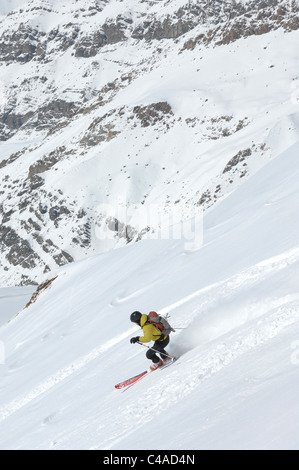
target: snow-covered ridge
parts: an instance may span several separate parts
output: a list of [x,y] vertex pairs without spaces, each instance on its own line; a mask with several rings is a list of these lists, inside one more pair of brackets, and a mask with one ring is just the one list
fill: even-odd
[[[108,230],[113,247],[149,234],[148,227],[127,227],[127,236],[111,230],[111,215],[103,211],[104,205],[112,207],[122,201],[146,208],[155,204],[165,209],[189,206],[207,208],[236,188],[265,163],[298,139],[297,74],[298,11],[296,2],[276,1],[257,2],[149,1],[74,1],[9,2],[0,9],[0,140],[0,210],[1,281],[1,285],[39,283],[60,265],[105,250],[102,234]],[[155,223],[149,229],[156,231]]]

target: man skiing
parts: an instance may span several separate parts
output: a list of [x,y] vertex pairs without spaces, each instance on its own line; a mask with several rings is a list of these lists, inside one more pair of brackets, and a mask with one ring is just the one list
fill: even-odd
[[[148,321],[148,316],[137,311],[134,311],[130,316],[131,322],[135,323],[141,327],[143,331],[144,336],[140,336],[134,337],[130,339],[130,343],[133,344],[137,342],[146,343],[154,341],[153,347],[148,349],[146,356],[149,359],[154,363],[150,366],[150,370],[154,370],[161,366],[169,357],[168,353],[165,351],[165,347],[169,344],[169,335],[164,335],[161,330],[154,325]],[[161,359],[157,356],[156,352],[160,353]]]

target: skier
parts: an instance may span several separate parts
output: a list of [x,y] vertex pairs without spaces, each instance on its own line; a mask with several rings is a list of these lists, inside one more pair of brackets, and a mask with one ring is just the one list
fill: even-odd
[[[137,311],[134,311],[130,316],[131,322],[135,323],[141,327],[143,331],[144,336],[140,336],[134,337],[130,339],[130,343],[133,344],[137,342],[146,343],[154,341],[153,347],[148,349],[146,356],[149,359],[154,363],[150,366],[150,370],[154,370],[161,366],[169,357],[167,351],[166,353],[165,348],[169,343],[169,336],[164,334],[155,326],[147,321],[148,320],[148,316]],[[156,355],[157,350],[161,357],[161,359]]]

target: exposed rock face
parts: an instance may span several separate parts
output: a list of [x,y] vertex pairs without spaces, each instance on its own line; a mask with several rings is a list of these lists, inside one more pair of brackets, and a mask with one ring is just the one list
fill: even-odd
[[[188,2],[172,14],[160,19],[155,16],[149,15],[135,27],[131,17],[119,15],[115,18],[103,23],[94,31],[87,35],[80,32],[80,25],[76,23],[69,23],[63,26],[58,26],[46,33],[21,22],[18,28],[2,32],[0,39],[0,60],[5,63],[18,63],[23,64],[33,61],[37,63],[47,63],[53,60],[55,53],[73,49],[76,58],[91,58],[96,56],[103,47],[120,43],[132,39],[149,42],[155,40],[176,39],[200,25],[205,26],[205,31],[199,35],[185,42],[183,49],[194,49],[197,44],[226,44],[251,35],[261,35],[281,27],[288,31],[299,29],[299,8],[296,2],[283,2],[279,0],[260,0],[245,2],[229,1],[225,2],[218,0],[211,2],[207,0],[198,3]],[[71,102],[61,99],[50,99],[37,109],[30,104],[30,109],[22,113],[16,112],[14,102],[5,112],[0,115],[0,140],[4,141],[8,139],[20,129],[55,130],[59,126],[58,122],[69,120],[79,112],[83,111],[79,103]],[[44,88],[49,87],[47,76],[37,76],[24,80],[23,87],[31,88],[39,81],[44,82]],[[92,16],[102,11],[107,2],[100,2],[91,6],[87,15]],[[42,11],[53,12],[41,7]]]
[[25,115],[16,114],[12,112],[5,113],[1,116],[0,127],[0,141],[5,141],[9,139],[13,135],[33,116],[33,112],[29,112],[24,114]]
[[240,163],[245,161],[252,153],[251,149],[249,147],[248,149],[241,151],[240,151],[230,160],[226,166],[223,171],[223,173],[226,173],[231,171],[233,167],[237,166]]
[[159,103],[154,103],[147,106],[138,106],[134,107],[133,112],[137,117],[140,121],[142,127],[146,127],[154,125],[158,122],[168,120],[173,114],[171,107],[167,102],[157,102]]
[[196,21],[185,21],[182,19],[175,20],[169,16],[161,22],[156,20],[148,21],[139,26],[133,31],[132,36],[134,39],[150,41],[154,39],[158,40],[167,39],[175,39],[192,29],[196,25]]
[[10,248],[6,256],[9,262],[15,266],[19,266],[25,268],[31,268],[36,266],[36,261],[34,252],[27,241],[20,238],[14,230],[8,226],[4,227],[0,227],[0,238],[2,247]]
[[0,61],[25,63],[31,61],[33,58],[38,59],[43,59],[45,56],[44,42],[46,34],[34,29],[27,25],[21,23],[18,30],[4,32],[0,39]]
[[223,9],[224,18],[212,28],[190,40],[186,41],[183,49],[193,49],[196,45],[203,44],[207,45],[212,44],[219,45],[228,44],[241,38],[245,38],[254,35],[261,35],[282,27],[286,31],[297,30],[299,27],[299,8],[296,1],[290,2],[282,2],[279,0],[257,0],[244,3],[235,1],[229,2],[226,9]]
[[132,25],[132,19],[118,16],[115,21],[111,21],[104,23],[99,31],[97,31],[90,36],[85,36],[80,39],[76,44],[75,49],[75,53],[76,57],[82,57],[87,58],[95,56],[99,51],[100,48],[107,45],[116,44],[126,39],[126,32],[128,28]]
[[[107,230],[114,243],[137,241],[152,230],[148,223],[139,228],[96,209],[99,205],[124,194],[145,207],[157,177],[158,185],[168,188],[182,181],[175,203],[189,199],[195,205],[207,208],[226,192],[218,178],[223,178],[229,185],[247,174],[250,159],[263,152],[263,144],[243,143],[225,158],[216,179],[207,187],[195,187],[178,176],[185,163],[176,164],[185,148],[194,148],[202,142],[215,145],[244,131],[252,123],[245,109],[236,116],[228,110],[204,112],[208,97],[200,95],[200,82],[194,81],[194,99],[198,104],[198,114],[176,114],[176,102],[155,83],[157,94],[151,95],[151,77],[175,45],[177,49],[175,60],[180,61],[180,54],[202,47],[212,48],[233,43],[241,38],[266,34],[279,28],[288,33],[299,29],[299,9],[297,1],[275,0],[238,1],[232,0],[205,0],[181,2],[180,8],[171,10],[167,1],[157,2],[138,0],[134,12],[128,0],[120,1],[118,13],[109,6],[110,0],[80,0],[63,2],[56,9],[48,2],[37,0],[9,12],[0,22],[0,241],[3,282],[18,284],[39,283],[38,276],[84,256],[95,253],[102,242],[96,233]],[[125,100],[139,79],[138,95],[129,103]],[[160,160],[151,167],[151,158],[157,152]],[[174,130],[175,125],[183,135],[182,145]],[[165,190],[165,205],[170,204],[169,192]],[[163,139],[162,153],[155,145]],[[186,194],[186,186],[192,187],[194,194]],[[179,143],[177,153],[173,150],[176,139]],[[137,146],[142,137],[142,147]]]
[[36,290],[32,295],[31,298],[28,303],[27,303],[25,308],[27,308],[35,302],[39,296],[40,295],[47,289],[49,289],[57,277],[56,275],[56,277],[49,279],[41,283]]

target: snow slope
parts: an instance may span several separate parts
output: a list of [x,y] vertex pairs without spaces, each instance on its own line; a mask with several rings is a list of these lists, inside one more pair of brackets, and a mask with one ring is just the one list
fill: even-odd
[[[298,235],[299,225],[299,163],[298,159],[299,143],[296,143],[269,163],[231,194],[208,210],[205,215],[203,246],[196,250],[188,250],[183,240],[147,240],[77,262],[60,269],[50,287],[42,292],[34,303],[1,328],[0,337],[5,346],[6,362],[1,366],[0,449],[299,449],[298,365],[299,247]],[[146,312],[152,309],[170,313],[172,326],[182,329],[173,334],[169,352],[181,355],[176,364],[162,371],[156,371],[122,394],[113,387],[116,383],[145,369],[148,363],[143,346],[129,344],[129,338],[139,332],[129,321],[129,314],[136,309]]]

